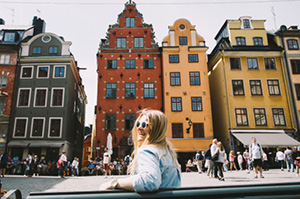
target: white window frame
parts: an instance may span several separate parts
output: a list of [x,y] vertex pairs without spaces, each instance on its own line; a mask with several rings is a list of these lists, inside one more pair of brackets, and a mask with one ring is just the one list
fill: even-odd
[[[49,66],[39,66],[37,67],[37,71],[36,78],[39,79],[45,79],[49,78],[50,68]],[[40,67],[47,68],[48,68],[48,72],[47,77],[39,77],[39,68],[42,68]]]
[[[13,138],[26,138],[27,132],[28,122],[28,118],[26,117],[16,117],[14,123],[14,124]],[[25,119],[26,120],[25,131],[24,136],[15,136],[16,126],[16,121],[19,119]]]
[[[31,97],[31,88],[19,88],[18,93],[17,99],[17,103],[16,106],[19,107],[23,108],[26,107],[24,108],[28,107],[26,108],[30,107]],[[27,106],[19,106],[19,99],[21,90],[29,90],[28,106],[27,104]]]
[[[48,92],[48,88],[40,87],[39,88],[35,88],[34,101],[33,107],[47,107]],[[45,103],[45,105],[43,106],[36,106],[35,103],[36,105],[37,90],[46,90]]]
[[[43,138],[44,137],[45,123],[45,118],[43,117],[33,117],[31,123],[31,132],[30,130],[31,134],[30,132],[30,138]],[[40,136],[33,136],[33,123],[34,119],[42,119],[43,121],[42,135]]]
[[[53,108],[58,107],[64,107],[64,103],[65,89],[64,87],[53,87],[51,90],[51,96],[50,107],[55,107]],[[54,106],[52,105],[53,99],[53,93],[54,89],[62,89],[63,90],[62,101],[62,105],[60,106]]]
[[[61,79],[66,77],[66,65],[56,65],[52,68],[54,69],[53,72],[53,78],[57,79],[58,78],[58,79],[61,78]],[[57,67],[64,67],[64,76],[63,77],[55,77],[55,72]]]
[[[33,66],[22,66],[21,69],[20,79],[32,79],[33,78],[34,68]],[[25,68],[32,68],[31,75],[31,77],[22,77],[24,67]]]
[[[51,117],[49,118],[48,133],[48,138],[61,138],[62,136],[62,132],[63,122],[63,118],[61,117]],[[60,131],[60,136],[50,136],[51,124],[51,120],[53,119],[60,119],[61,120]]]
[[0,57],[0,64],[10,64],[10,54],[1,54]]

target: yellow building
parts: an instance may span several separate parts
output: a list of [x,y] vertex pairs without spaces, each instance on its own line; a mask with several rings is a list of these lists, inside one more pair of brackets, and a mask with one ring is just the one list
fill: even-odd
[[265,20],[252,20],[251,17],[242,17],[237,20],[226,20],[223,26],[215,37],[217,44],[209,56],[209,62],[208,62],[214,124],[215,136],[222,141],[226,148],[240,150],[251,143],[252,137],[256,137],[258,142],[264,147],[276,148],[293,145],[299,143],[286,134],[294,134],[296,130],[293,121],[289,95],[285,76],[285,72],[282,61],[283,49],[274,42],[275,36],[266,31],[264,25]]
[[213,135],[211,103],[208,76],[206,51],[208,49],[205,45],[204,39],[196,32],[195,28],[187,19],[178,19],[173,25],[169,27],[169,34],[163,40],[162,52],[163,56],[163,79],[164,101],[165,113],[169,122],[169,130],[167,136],[177,152],[195,152],[198,150],[206,150],[212,141]]

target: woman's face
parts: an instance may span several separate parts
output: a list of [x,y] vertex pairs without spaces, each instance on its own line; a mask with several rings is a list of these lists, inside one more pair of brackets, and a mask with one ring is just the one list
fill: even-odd
[[137,141],[140,142],[144,142],[146,138],[149,134],[149,125],[148,121],[149,122],[146,116],[144,115],[138,120],[137,125]]

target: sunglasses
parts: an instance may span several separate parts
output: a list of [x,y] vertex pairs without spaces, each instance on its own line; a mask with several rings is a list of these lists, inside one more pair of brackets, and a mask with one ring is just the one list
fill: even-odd
[[144,130],[148,125],[148,123],[144,121],[143,123],[142,121],[142,123],[138,121],[136,125],[137,129],[138,128],[141,126]]

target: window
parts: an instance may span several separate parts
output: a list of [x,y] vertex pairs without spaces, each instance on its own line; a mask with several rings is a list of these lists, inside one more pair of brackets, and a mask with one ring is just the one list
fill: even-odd
[[50,47],[49,48],[49,54],[57,54],[58,52],[58,47],[56,46],[52,46]]
[[116,98],[117,94],[117,83],[107,83],[106,86],[106,98]]
[[247,27],[247,29],[251,28],[250,24],[250,20],[248,19],[243,19],[243,26],[246,30]]
[[21,74],[21,78],[32,78],[33,68],[34,67],[22,67]]
[[171,72],[170,75],[170,85],[173,86],[179,86],[181,85],[180,76],[180,72]]
[[298,44],[298,40],[294,39],[291,39],[287,40],[288,45],[288,49],[291,50],[298,50],[299,48]]
[[5,111],[6,101],[6,99],[4,98],[0,98],[0,116],[3,116]]
[[136,96],[136,92],[135,83],[125,83],[125,98],[135,98]]
[[265,68],[266,69],[276,69],[275,60],[274,58],[264,58]]
[[292,73],[295,74],[300,74],[300,59],[296,60],[291,60]]
[[233,69],[241,69],[240,58],[230,58],[230,68]]
[[41,137],[43,136],[44,126],[44,118],[33,118],[32,121],[32,125],[31,136],[34,137]]
[[135,67],[135,60],[125,60],[125,68],[128,69],[135,69],[136,65]]
[[280,89],[279,82],[278,80],[267,80],[269,95],[281,95]]
[[255,96],[256,95],[262,95],[262,93],[261,80],[250,80],[250,87],[251,95]]
[[267,126],[267,122],[265,110],[264,108],[254,108],[254,113],[255,125],[258,126]]
[[45,66],[47,67],[41,66],[38,67],[38,72],[37,77],[40,78],[48,78],[48,75],[49,67]]
[[179,63],[179,55],[169,55],[169,63]]
[[62,118],[50,118],[49,123],[50,123],[49,126],[49,137],[61,137],[62,127]]
[[35,54],[41,54],[41,47],[33,47],[33,49],[32,53]]
[[236,108],[235,110],[236,118],[236,122],[237,126],[248,126],[247,110],[246,108]]
[[172,123],[172,138],[183,138],[183,124],[181,123]]
[[142,37],[137,37],[135,38],[134,39],[134,48],[143,48],[144,46],[144,38]]
[[51,106],[58,107],[63,107],[64,93],[64,89],[62,88],[52,88],[52,99]]
[[55,66],[54,73],[54,77],[57,78],[64,78],[65,76],[65,66]]
[[34,103],[36,107],[44,107],[46,106],[47,92],[47,88],[42,88],[44,89],[38,88],[35,91],[35,101]]
[[105,130],[116,130],[116,114],[105,114]]
[[204,124],[202,123],[193,123],[193,138],[204,138]]
[[283,108],[272,108],[272,111],[274,123],[275,126],[285,126],[286,124],[285,119],[284,112]]
[[263,39],[260,37],[254,37],[253,40],[254,45],[257,46],[263,46]]
[[126,38],[117,38],[117,48],[126,48]]
[[0,57],[0,64],[9,64],[10,62],[10,55],[8,54],[2,54]]
[[148,61],[147,59],[143,61],[144,70],[145,69],[153,69],[154,67],[154,63],[153,59],[149,59]]
[[232,80],[233,95],[238,96],[244,96],[244,91],[243,80]]
[[15,40],[15,33],[5,33],[4,41],[14,42]]
[[238,46],[245,46],[246,45],[246,41],[244,37],[236,37],[236,42]]
[[300,84],[295,84],[295,88],[297,100],[300,100]]
[[30,93],[31,89],[29,88],[27,89],[19,89],[18,101],[17,105],[18,103],[18,107],[29,107],[30,99]]
[[117,69],[117,60],[107,60],[107,69]]
[[202,111],[202,98],[200,97],[193,97],[191,98],[192,106],[192,111]]
[[4,75],[0,75],[0,90],[2,88],[6,88],[7,84],[7,80],[8,76]]
[[171,110],[174,112],[178,112],[182,111],[182,106],[181,97],[171,97]]
[[135,121],[136,119],[136,115],[133,113],[125,113],[125,125],[124,129],[127,130],[131,130],[134,126]]
[[187,37],[179,37],[179,45],[187,45]]
[[144,98],[154,98],[155,96],[155,90],[154,83],[144,83]]
[[26,137],[27,125],[27,118],[15,118],[14,136],[15,137]]
[[256,58],[247,58],[248,69],[258,69],[258,63]]
[[188,57],[189,63],[199,62],[198,61],[198,54],[189,54]]
[[126,27],[134,27],[135,25],[135,18],[126,18]]
[[188,73],[190,74],[190,85],[200,85],[200,73],[198,72],[192,72]]

